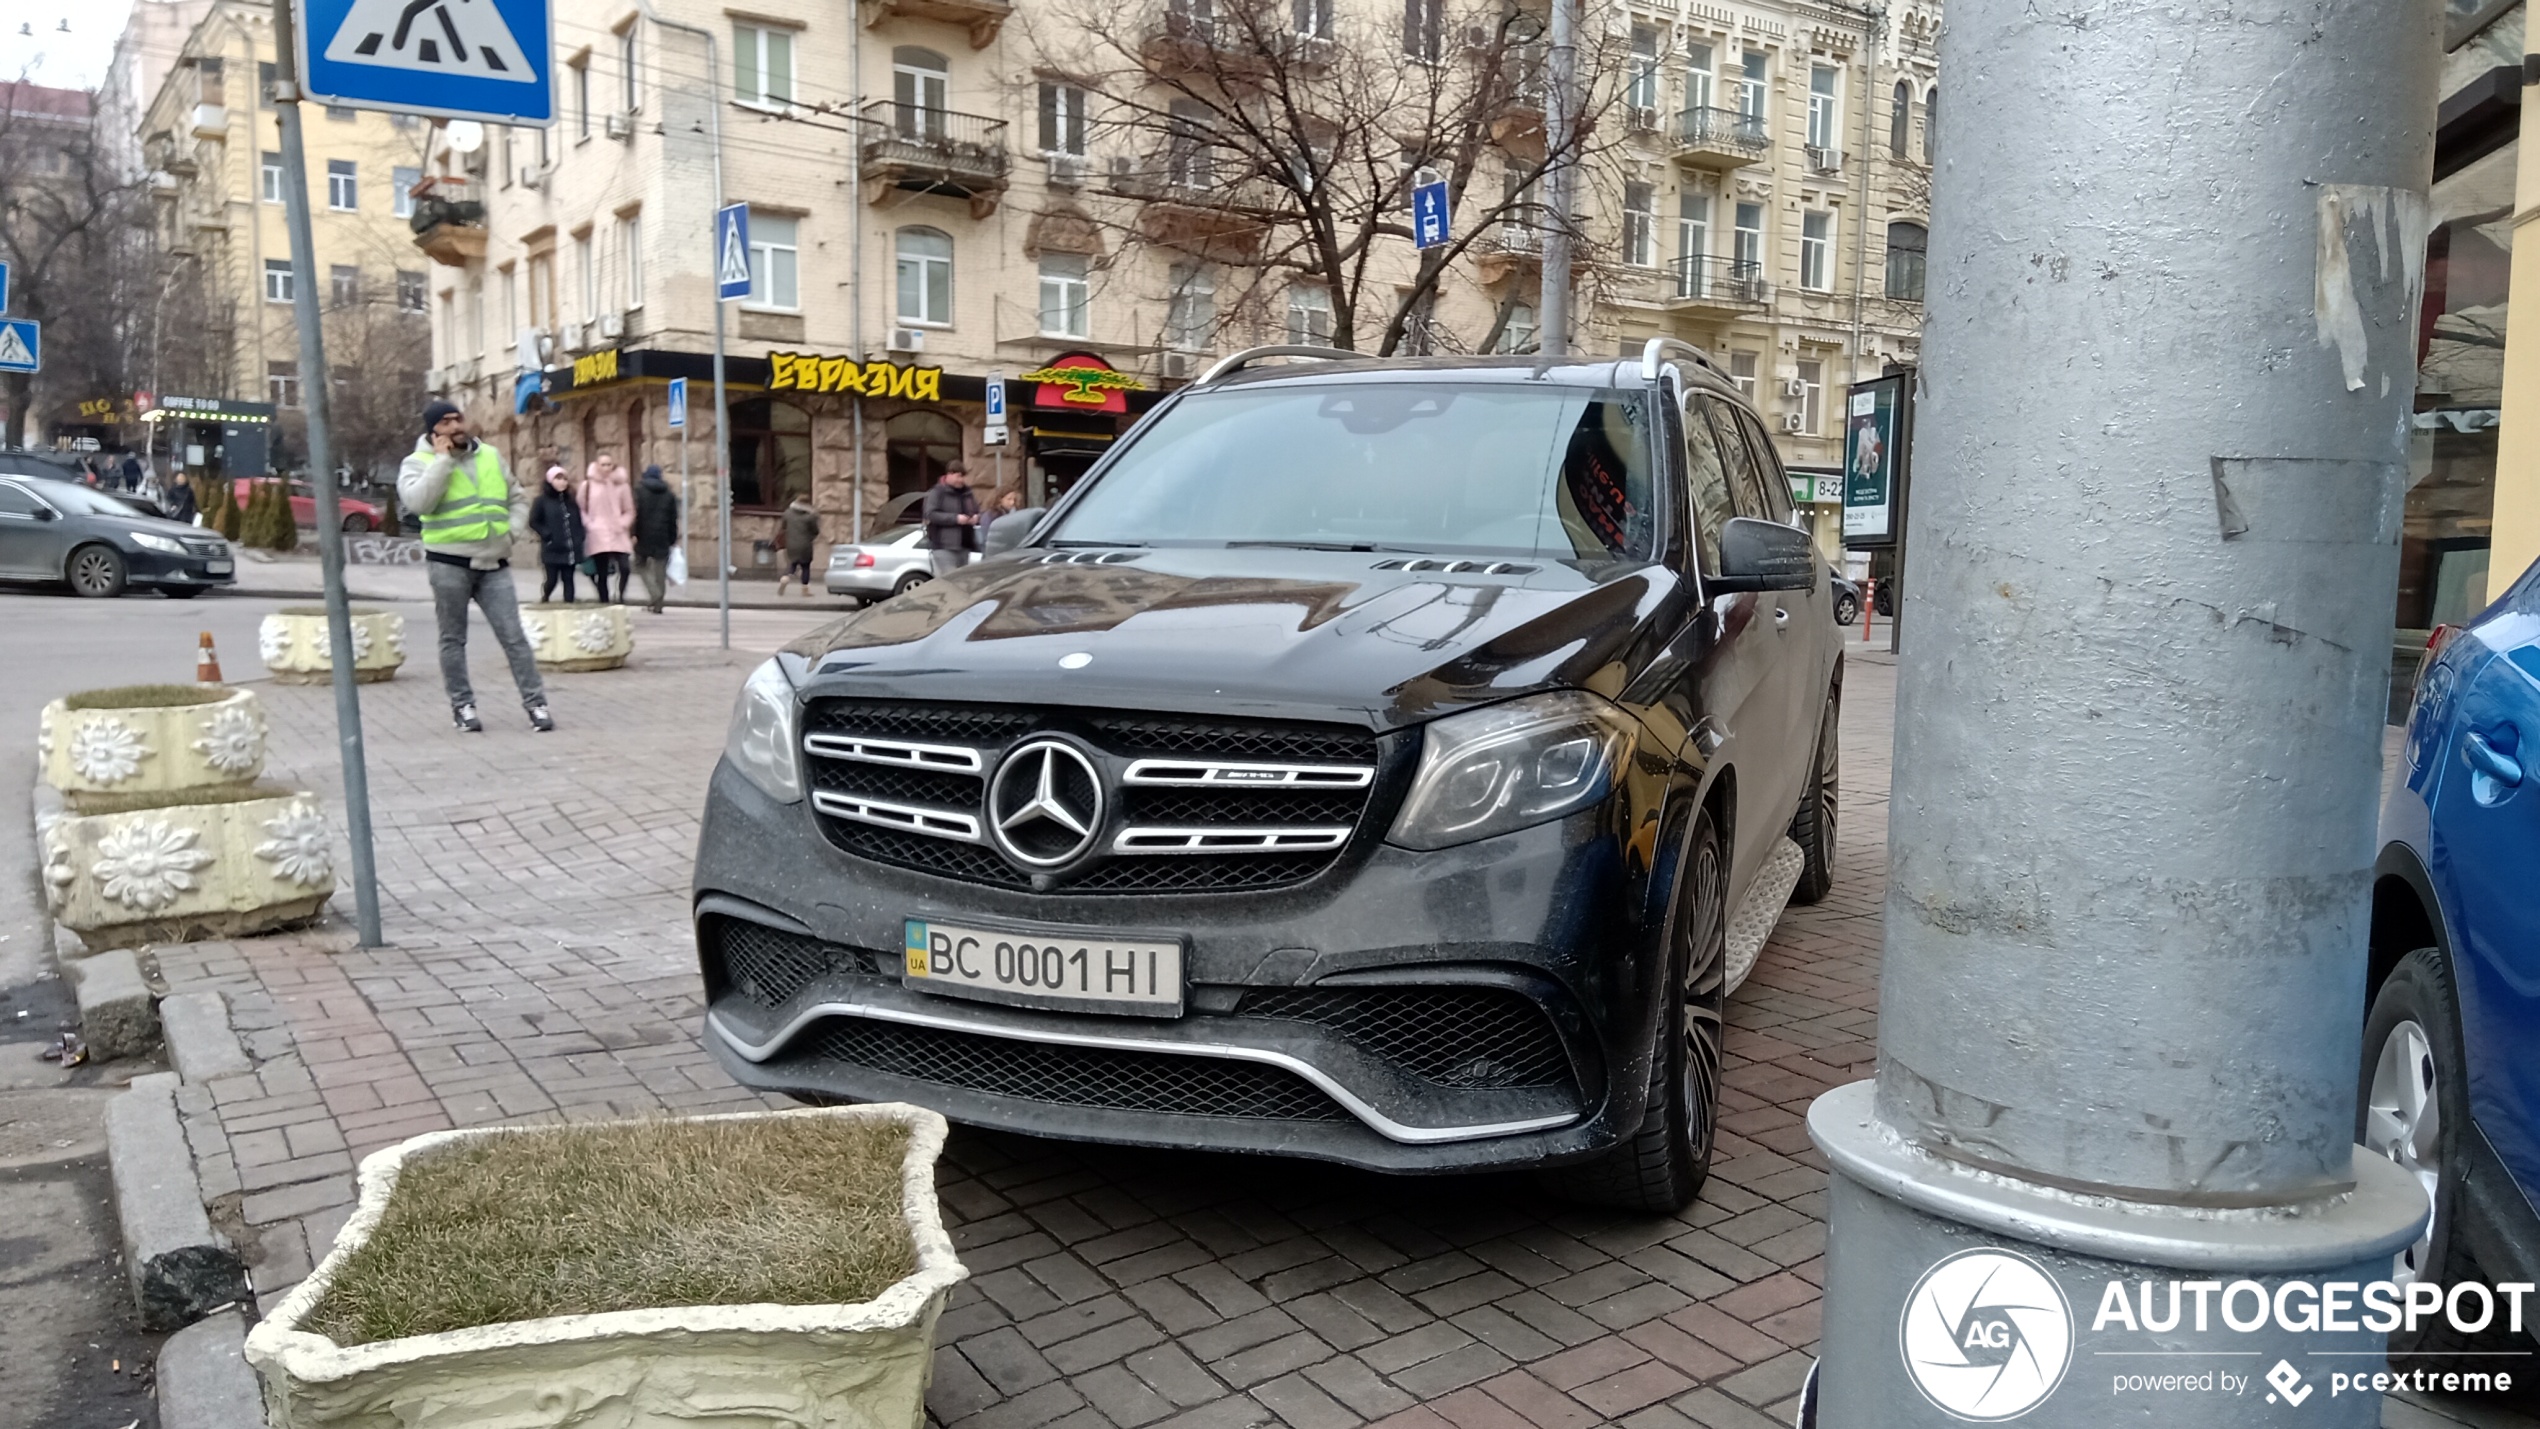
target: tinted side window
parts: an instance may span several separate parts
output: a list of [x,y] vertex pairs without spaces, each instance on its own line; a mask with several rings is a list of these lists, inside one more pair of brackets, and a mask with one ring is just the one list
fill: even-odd
[[1772,520],[1770,507],[1762,489],[1761,474],[1733,409],[1716,398],[1705,395],[1699,400],[1717,433],[1728,466],[1730,498],[1734,516]]
[[32,497],[12,484],[0,481],[0,514],[31,516],[37,511],[37,504]]
[[1754,454],[1768,509],[1772,512],[1772,519],[1787,524],[1795,523],[1796,513],[1790,497],[1789,483],[1775,448],[1757,419],[1750,413],[1740,412],[1739,419]]
[[1684,424],[1690,504],[1699,570],[1706,575],[1719,575],[1719,549],[1723,526],[1733,513],[1728,470],[1716,436],[1698,405],[1688,408]]

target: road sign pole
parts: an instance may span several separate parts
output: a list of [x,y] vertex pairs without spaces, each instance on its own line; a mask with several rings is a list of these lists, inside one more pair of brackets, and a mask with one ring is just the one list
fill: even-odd
[[316,517],[355,897],[358,938],[363,947],[379,947],[383,942],[361,716],[355,674],[356,661],[345,581],[341,507],[328,427],[331,396],[318,303],[299,96],[294,0],[274,0],[277,33],[274,106],[278,121],[293,283],[294,316],[299,332],[301,388],[307,427],[308,459],[316,495]]
[[[718,159],[716,220],[713,226],[718,293],[715,307],[712,368],[716,410],[717,497],[718,505],[718,593],[722,648],[730,647],[730,580],[732,568],[732,504],[728,393],[726,381],[726,334],[728,302],[735,296],[745,296],[748,285],[746,269],[746,210],[734,213],[721,204],[720,173]],[[740,278],[741,294],[734,293],[729,261],[732,248],[739,247],[744,269]]]

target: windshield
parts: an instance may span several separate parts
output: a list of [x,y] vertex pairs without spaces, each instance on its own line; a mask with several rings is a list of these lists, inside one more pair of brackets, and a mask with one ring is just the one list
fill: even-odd
[[43,499],[65,513],[131,518],[143,514],[127,501],[99,490],[72,483],[49,483],[34,488]]
[[1062,545],[1249,545],[1601,559],[1649,559],[1656,548],[1646,406],[1638,393],[1528,384],[1454,385],[1387,382],[1348,386],[1287,386],[1202,394],[1175,403],[1113,461],[1051,534]]

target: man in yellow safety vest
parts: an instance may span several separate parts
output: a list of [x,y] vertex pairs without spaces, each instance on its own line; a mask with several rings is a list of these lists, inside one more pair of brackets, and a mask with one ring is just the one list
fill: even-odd
[[545,733],[555,729],[540,675],[518,611],[518,597],[509,569],[513,530],[525,527],[528,493],[515,489],[495,448],[474,439],[458,406],[437,398],[424,407],[422,437],[401,465],[398,481],[399,503],[418,519],[438,629],[440,664],[456,727],[465,732],[483,731],[465,660],[469,603],[480,608],[506,656],[533,729]]

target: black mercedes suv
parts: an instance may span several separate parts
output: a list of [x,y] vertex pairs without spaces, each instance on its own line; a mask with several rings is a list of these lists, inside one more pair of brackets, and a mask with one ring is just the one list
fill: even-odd
[[1787,902],[1825,894],[1834,844],[1840,645],[1825,566],[1795,523],[1785,476],[1755,414],[1697,349],[1661,340],[1630,361],[1383,360],[1295,347],[1240,353],[1156,406],[1053,508],[995,524],[1008,549],[801,639],[750,676],[710,789],[694,883],[709,1048],[741,1082],[809,1100],[910,1100],[979,1126],[1098,1141],[1293,1154],[1394,1171],[1543,1167],[1583,1200],[1673,1210],[1699,1190],[1714,1137],[1722,1006]]

